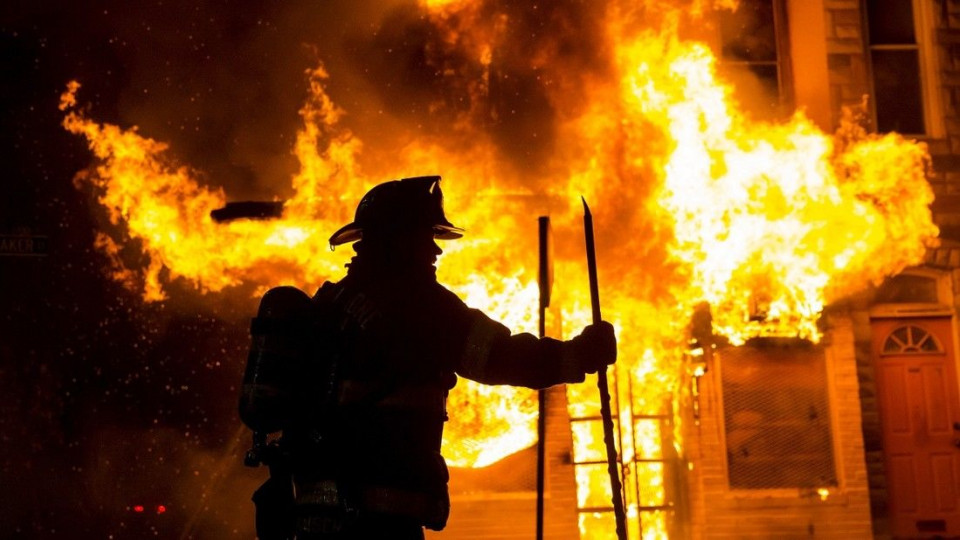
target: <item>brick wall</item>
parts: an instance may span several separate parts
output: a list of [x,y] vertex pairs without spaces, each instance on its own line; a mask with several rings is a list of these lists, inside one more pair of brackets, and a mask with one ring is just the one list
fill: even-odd
[[[945,137],[941,140],[928,141],[934,160],[935,173],[931,181],[936,198],[932,208],[935,220],[942,229],[942,235],[951,242],[960,241],[960,0],[936,0],[934,4],[935,44],[937,48],[937,60],[942,90],[939,95],[945,122]],[[960,261],[948,261],[953,268],[960,266]]]
[[887,483],[884,460],[881,422],[878,407],[877,390],[872,358],[871,329],[867,306],[863,305],[851,312],[851,318],[853,325],[854,343],[857,359],[857,372],[861,405],[862,429],[864,442],[865,464],[869,482],[871,511],[874,519],[874,533],[882,538],[887,532],[886,522],[888,498]]
[[718,370],[710,368],[700,381],[700,425],[689,420],[685,423],[687,459],[694,465],[688,477],[691,500],[691,537],[697,539],[728,538],[748,539],[787,538],[870,538],[872,534],[867,472],[865,467],[853,326],[849,316],[835,316],[829,322],[830,329],[825,337],[828,381],[836,463],[839,486],[823,501],[816,493],[797,490],[758,491],[729,491],[725,463],[726,448],[724,444]]
[[546,489],[548,497],[545,502],[544,538],[552,540],[575,540],[580,538],[578,524],[576,490],[573,462],[573,447],[567,398],[566,387],[562,385],[548,389],[547,405],[548,411],[547,419],[546,476]]

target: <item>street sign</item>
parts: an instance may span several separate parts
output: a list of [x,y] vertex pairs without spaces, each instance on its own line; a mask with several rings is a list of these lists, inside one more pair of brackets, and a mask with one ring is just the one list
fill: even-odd
[[0,234],[0,256],[11,257],[29,257],[46,256],[48,251],[49,244],[49,240],[47,236],[20,234]]

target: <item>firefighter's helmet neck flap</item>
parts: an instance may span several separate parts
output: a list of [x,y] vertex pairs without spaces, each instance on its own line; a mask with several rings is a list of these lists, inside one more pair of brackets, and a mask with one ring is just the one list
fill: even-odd
[[443,198],[439,183],[441,176],[422,176],[390,181],[375,186],[361,200],[357,208],[354,221],[341,228],[330,237],[329,241],[331,248],[343,244],[376,237],[391,238],[400,238],[430,230],[434,239],[454,239],[462,237],[463,229],[456,227],[446,219],[443,209]]

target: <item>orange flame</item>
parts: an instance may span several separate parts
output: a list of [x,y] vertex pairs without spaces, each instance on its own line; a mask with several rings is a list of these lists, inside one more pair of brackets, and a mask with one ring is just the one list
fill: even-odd
[[[664,126],[673,142],[656,173],[663,179],[656,209],[664,221],[673,221],[674,238],[671,253],[691,275],[677,296],[712,304],[717,329],[737,344],[748,337],[766,334],[792,335],[819,340],[816,321],[825,304],[922,260],[925,247],[936,234],[928,208],[934,197],[925,177],[929,160],[925,146],[892,133],[879,138],[845,125],[846,135],[855,139],[835,142],[798,111],[786,124],[749,123],[730,101],[728,88],[714,78],[714,57],[704,45],[679,43],[669,39],[644,39],[621,51],[631,68],[624,77],[625,99],[641,120]],[[644,61],[656,55],[666,56],[661,62]]]
[[[695,304],[709,302],[717,330],[735,343],[756,335],[787,334],[819,339],[816,322],[824,305],[921,261],[937,234],[928,207],[933,195],[925,179],[930,160],[924,145],[896,135],[873,136],[848,123],[836,137],[823,133],[800,112],[781,124],[747,119],[715,72],[715,57],[704,44],[678,39],[675,9],[650,1],[645,13],[662,15],[661,28],[653,30],[639,18],[644,10],[609,9],[603,22],[608,42],[596,45],[608,65],[602,76],[567,69],[557,47],[531,51],[529,62],[544,70],[550,102],[556,111],[555,142],[537,172],[525,174],[503,162],[491,137],[478,126],[476,107],[461,112],[442,137],[408,137],[387,149],[378,141],[360,141],[345,125],[345,114],[326,94],[327,72],[321,67],[308,71],[309,97],[300,112],[303,122],[294,149],[301,163],[281,220],[215,224],[208,215],[227,200],[223,190],[204,187],[196,172],[174,163],[165,144],[113,125],[95,123],[76,107],[77,83],[71,83],[61,102],[66,130],[85,136],[97,160],[95,169],[77,177],[93,188],[116,229],[97,240],[121,283],[138,288],[146,301],[163,300],[169,282],[180,279],[207,293],[246,283],[267,287],[287,283],[307,288],[339,275],[347,256],[326,251],[326,236],[351,218],[355,204],[368,188],[390,178],[438,173],[444,175],[449,216],[469,231],[465,239],[445,245],[438,277],[471,304],[506,322],[514,331],[533,331],[537,291],[535,216],[550,213],[556,235],[555,298],[566,333],[577,332],[589,319],[578,197],[584,195],[595,210],[604,313],[620,334],[618,415],[626,460],[662,455],[663,429],[632,420],[637,413],[659,414],[679,382],[689,319]],[[534,442],[535,398],[527,391],[485,387],[462,383],[451,397],[452,420],[446,431],[443,453],[456,466],[483,466]],[[442,46],[464,51],[477,68],[468,74],[444,73],[451,78],[474,76],[462,86],[482,102],[509,23],[507,14],[483,15],[467,0],[432,0],[421,4],[441,33]],[[628,512],[664,502],[663,470],[653,464],[636,472],[646,501],[628,499]],[[578,469],[580,503],[608,502],[601,470]],[[571,416],[596,415],[596,390],[582,384],[569,389]],[[649,512],[635,536],[664,537],[666,517],[662,512]],[[578,456],[599,453],[598,433],[591,427],[575,432]],[[132,244],[148,261],[143,267],[125,268],[118,252]],[[582,514],[582,530],[603,535],[600,515]],[[692,1],[689,14],[736,2]],[[391,154],[391,164],[363,158],[368,149]],[[683,448],[675,422],[672,443]]]

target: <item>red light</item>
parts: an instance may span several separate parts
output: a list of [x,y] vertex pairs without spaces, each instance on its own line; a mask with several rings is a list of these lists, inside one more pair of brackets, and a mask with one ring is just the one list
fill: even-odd
[[134,512],[141,513],[144,511],[144,506],[140,505],[137,505],[133,507]]
[[157,508],[157,513],[160,514],[165,513],[167,509],[166,509],[165,505],[158,505]]

